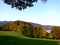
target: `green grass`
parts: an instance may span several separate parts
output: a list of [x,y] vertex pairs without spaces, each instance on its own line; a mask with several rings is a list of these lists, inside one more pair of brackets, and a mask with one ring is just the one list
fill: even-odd
[[38,39],[34,38],[33,40],[33,38],[29,38],[22,35],[17,32],[13,32],[5,31],[0,31],[0,45],[56,45],[60,45],[59,42],[60,44],[60,41],[58,40],[50,40],[46,39],[44,40],[45,39],[41,40],[43,39]]

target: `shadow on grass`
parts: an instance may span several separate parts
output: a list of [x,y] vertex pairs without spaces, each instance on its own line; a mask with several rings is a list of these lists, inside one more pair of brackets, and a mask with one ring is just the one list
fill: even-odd
[[0,36],[0,45],[58,45],[58,42],[56,41],[50,41],[44,40],[40,40],[28,39],[20,38],[12,36]]

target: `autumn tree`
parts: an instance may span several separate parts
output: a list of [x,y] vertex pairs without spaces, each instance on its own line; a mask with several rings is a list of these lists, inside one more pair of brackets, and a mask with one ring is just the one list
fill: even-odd
[[40,37],[40,33],[41,27],[39,26],[33,26],[33,37],[35,38],[39,38]]
[[17,28],[17,32],[20,32],[18,33],[23,34],[24,30],[23,26],[24,28],[24,25],[20,24]]
[[3,28],[3,26],[0,26],[0,30],[4,29]]
[[32,33],[33,29],[31,25],[26,25],[27,27],[27,35],[28,37],[32,37]]
[[46,30],[43,26],[42,29],[40,31],[40,36],[41,38],[45,38],[46,36]]
[[[32,3],[39,1],[37,0],[3,0],[4,2],[5,3],[9,5],[11,5],[12,8],[16,7],[16,9],[23,10],[21,9],[26,9],[27,7],[31,7],[35,5]],[[40,0],[45,3],[46,3],[47,0]]]
[[25,24],[23,28],[23,35],[27,36],[28,37],[32,37],[32,31],[33,29],[31,25],[27,24]]
[[52,33],[49,33],[48,38],[49,39],[53,39],[54,38]]
[[43,28],[41,26],[37,26],[37,38],[41,37],[40,36],[40,30]]
[[60,39],[60,27],[58,27],[56,33],[57,39]]
[[60,39],[60,27],[59,26],[55,26],[54,31],[56,38],[56,39]]
[[10,28],[10,24],[8,23],[4,25],[2,30],[7,31],[11,31]]
[[56,26],[52,26],[51,30],[51,34],[53,39],[57,37],[57,34],[56,36],[58,27]]
[[36,38],[37,38],[37,26],[34,26],[33,29],[33,37]]

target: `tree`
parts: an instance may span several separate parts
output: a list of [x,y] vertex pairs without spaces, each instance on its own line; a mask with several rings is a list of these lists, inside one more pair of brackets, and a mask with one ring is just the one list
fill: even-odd
[[3,28],[3,26],[0,26],[0,30],[4,29]]
[[[5,3],[9,5],[11,5],[12,8],[16,7],[16,9],[22,10],[23,9],[27,9],[25,8],[34,6],[33,3],[39,1],[37,0],[3,0],[4,2]],[[45,3],[46,3],[47,0],[40,0]]]
[[47,0],[40,0],[44,3],[46,3]]
[[33,37],[36,38],[37,38],[37,26],[34,26],[33,29]]
[[55,30],[56,38],[56,39],[60,39],[60,27],[58,26],[56,26],[56,32]]
[[41,38],[45,38],[46,36],[46,30],[43,26],[42,29],[40,31],[40,36]]
[[22,34],[28,37],[32,37],[32,31],[33,29],[31,25],[27,24],[24,25],[22,30],[23,30]]
[[40,32],[42,28],[43,27],[37,26],[33,26],[33,37],[35,38],[39,38],[40,36]]
[[27,35],[28,37],[32,37],[32,31],[33,29],[31,25],[26,25],[26,30],[27,28],[26,32],[27,30]]
[[8,23],[4,25],[3,28],[4,31],[11,31],[10,28],[10,24]]
[[24,28],[23,29],[24,25],[20,24],[17,29],[17,32],[20,32],[18,33],[23,34]]
[[53,39],[58,38],[56,39],[60,39],[60,27],[56,26],[53,26],[51,30],[51,34],[53,35]]

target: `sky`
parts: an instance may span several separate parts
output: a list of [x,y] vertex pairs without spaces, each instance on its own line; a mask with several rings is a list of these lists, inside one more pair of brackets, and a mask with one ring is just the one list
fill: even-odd
[[34,3],[34,7],[30,7],[32,8],[28,7],[27,9],[20,11],[18,9],[14,8],[12,9],[10,5],[5,4],[2,0],[0,0],[0,21],[9,21],[22,20],[23,21],[36,23],[44,25],[51,25],[60,26],[60,0],[48,0],[46,4],[43,3],[39,0],[38,1],[37,3]]

